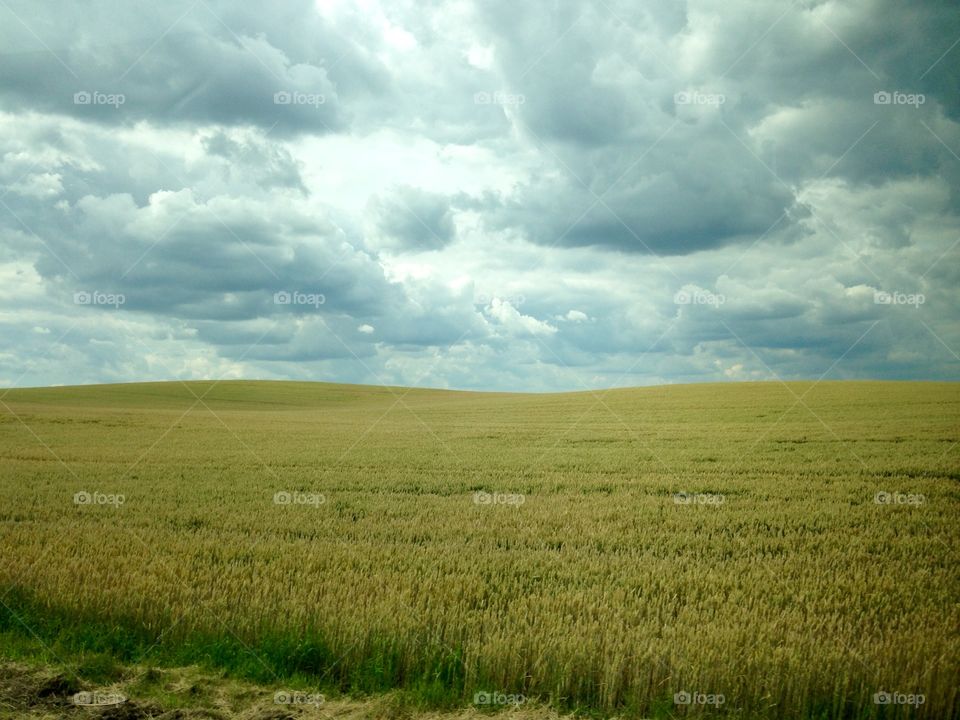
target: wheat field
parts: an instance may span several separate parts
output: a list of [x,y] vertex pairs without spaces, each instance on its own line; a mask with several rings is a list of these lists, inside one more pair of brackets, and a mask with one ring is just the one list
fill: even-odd
[[222,381],[8,390],[0,402],[0,614],[2,637],[28,633],[56,652],[99,652],[130,662],[196,663],[271,682],[303,677],[324,692],[360,695],[405,688],[431,707],[542,705],[607,715],[673,717],[695,712],[735,717],[960,717],[960,576],[957,571],[960,505],[960,385],[946,383],[846,382],[692,385],[547,395],[483,393],[284,382]]

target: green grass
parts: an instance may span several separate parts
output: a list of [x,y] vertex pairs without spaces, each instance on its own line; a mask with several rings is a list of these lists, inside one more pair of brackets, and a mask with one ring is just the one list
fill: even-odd
[[[7,390],[0,410],[0,653],[17,655],[13,637],[38,638],[59,656],[95,658],[106,678],[111,662],[204,665],[268,684],[292,678],[339,693],[362,694],[401,689],[421,708],[467,706],[480,689],[522,694],[558,709],[668,717],[688,712],[672,700],[681,689],[726,695],[719,713],[735,717],[906,717],[911,709],[874,705],[871,695],[882,690],[926,694],[916,716],[957,717],[960,707],[955,671],[960,665],[960,581],[956,572],[960,487],[960,385],[949,383],[826,382],[695,385],[547,395],[495,394],[305,383],[227,381]],[[80,490],[125,496],[119,507],[73,504]],[[322,505],[276,505],[278,491],[323,494]],[[476,505],[477,491],[524,496],[519,505]],[[877,492],[923,495],[923,504],[876,504]],[[678,492],[718,494],[720,504],[676,504]]]

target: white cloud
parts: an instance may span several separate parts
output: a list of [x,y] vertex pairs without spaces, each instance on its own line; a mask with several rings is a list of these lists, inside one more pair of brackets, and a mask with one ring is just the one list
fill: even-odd
[[493,318],[509,333],[515,335],[550,335],[557,332],[557,328],[543,321],[538,320],[531,316],[522,314],[507,301],[503,301],[498,298],[493,298],[489,306],[485,311],[487,315]]
[[587,314],[579,310],[571,309],[564,316],[560,316],[560,319],[569,322],[578,323],[585,322],[590,318]]

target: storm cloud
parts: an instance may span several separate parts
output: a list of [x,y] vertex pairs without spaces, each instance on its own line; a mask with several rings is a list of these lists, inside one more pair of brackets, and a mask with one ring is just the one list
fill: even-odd
[[3,386],[205,377],[287,378],[514,390],[555,390],[673,382],[813,378],[957,378],[960,362],[960,15],[950,2],[638,3],[610,1],[553,3],[280,1],[263,8],[209,0],[152,5],[101,0],[63,7],[11,0],[0,4],[0,382]]

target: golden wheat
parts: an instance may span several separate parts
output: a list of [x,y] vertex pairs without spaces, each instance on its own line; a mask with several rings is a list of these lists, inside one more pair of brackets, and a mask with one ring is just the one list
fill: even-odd
[[[3,605],[52,644],[66,634],[96,646],[95,629],[104,648],[122,649],[118,636],[135,637],[134,655],[197,659],[206,645],[245,648],[269,673],[304,672],[343,690],[444,685],[465,702],[484,689],[608,711],[677,712],[673,696],[686,692],[723,698],[723,710],[763,716],[872,717],[877,692],[923,694],[924,704],[906,709],[939,718],[957,715],[960,656],[960,584],[956,570],[959,388],[952,384],[888,383],[757,384],[678,387],[547,396],[497,395],[283,383],[177,383],[9,392],[1,404],[0,579]],[[211,663],[233,661],[210,652]]]

